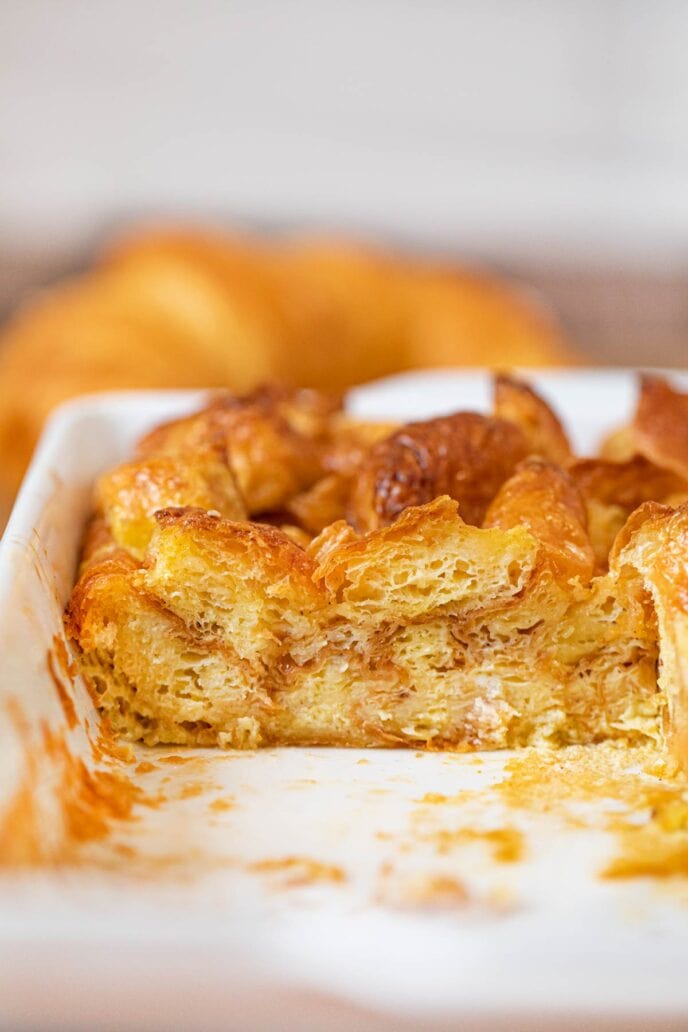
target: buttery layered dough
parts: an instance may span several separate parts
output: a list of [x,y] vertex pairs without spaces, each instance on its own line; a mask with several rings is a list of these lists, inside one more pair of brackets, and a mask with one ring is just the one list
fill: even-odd
[[494,414],[463,413],[399,427],[353,421],[331,399],[313,391],[262,390],[243,398],[218,395],[200,413],[157,429],[143,440],[133,460],[104,475],[95,488],[95,515],[86,536],[82,568],[66,613],[66,624],[92,695],[118,734],[150,744],[170,743],[240,747],[280,744],[494,749],[543,742],[559,745],[612,740],[665,742],[680,762],[688,750],[688,504],[688,469],[665,459],[667,440],[615,458],[576,460],[555,413],[526,384],[502,376],[496,380]]

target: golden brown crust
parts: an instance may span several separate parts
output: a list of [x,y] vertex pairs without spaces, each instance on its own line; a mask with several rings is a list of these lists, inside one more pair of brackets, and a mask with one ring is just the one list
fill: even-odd
[[678,392],[660,377],[645,375],[641,377],[638,406],[633,424],[633,444],[640,453],[661,467],[671,470],[681,477],[688,479],[688,395]]
[[647,501],[634,510],[622,526],[613,543],[609,556],[609,565],[613,569],[618,567],[621,554],[641,528],[648,521],[656,525],[673,512],[672,508],[661,503],[652,501]]
[[608,505],[618,505],[630,512],[646,501],[659,501],[688,492],[688,481],[682,477],[640,455],[636,455],[624,461],[596,458],[575,459],[566,468],[584,498],[592,498]]
[[352,478],[335,473],[322,478],[306,491],[292,497],[286,505],[287,512],[293,517],[298,525],[313,535],[318,534],[327,527],[341,519],[345,519],[348,500],[351,492]]
[[128,580],[130,574],[136,570],[138,565],[130,555],[122,550],[117,550],[104,558],[91,564],[85,568],[75,585],[65,611],[65,625],[68,635],[80,644],[80,648],[88,648],[90,644],[88,633],[89,623],[98,619],[98,613],[93,610],[90,604],[94,585],[107,583],[118,578]]
[[636,454],[624,460],[598,459],[577,459],[569,464],[568,471],[585,500],[589,529],[599,571],[607,569],[609,552],[617,535],[632,512],[647,501],[678,503],[688,497],[688,482],[670,470],[658,466],[641,455]]
[[[161,532],[177,529],[193,533],[195,539],[204,539],[214,550],[229,552],[238,549],[260,561],[266,562],[271,575],[278,579],[285,569],[298,576],[311,592],[314,569],[313,563],[303,550],[297,546],[278,528],[266,524],[247,522],[235,522],[224,519],[218,514],[191,507],[169,507],[155,512],[155,520]],[[157,543],[153,542],[151,555],[155,556]]]
[[579,579],[581,583],[589,583],[595,567],[595,557],[587,530],[587,517],[582,498],[571,478],[558,466],[539,458],[531,458],[520,464],[511,478],[505,482],[488,509],[483,525],[487,528],[497,527],[506,530],[519,526],[526,527],[543,546],[556,576],[566,580]]
[[359,537],[349,523],[341,519],[324,528],[309,544],[307,551],[317,567],[321,565],[328,554],[346,544],[356,541]]
[[323,468],[328,472],[337,474],[343,477],[352,477],[358,474],[361,466],[373,446],[387,438],[398,429],[399,424],[390,422],[374,422],[355,419],[344,413],[336,413],[330,422],[323,458]]
[[530,450],[522,431],[511,422],[467,412],[407,425],[373,447],[356,480],[349,507],[349,516],[358,530],[369,530],[391,524],[407,507],[421,505],[441,495],[446,495],[459,501],[463,521],[477,525],[481,523],[487,507],[499,488]]
[[512,422],[520,428],[529,442],[530,452],[560,465],[565,465],[571,457],[571,448],[566,434],[560,421],[549,405],[544,400],[529,384],[506,374],[497,374],[494,379],[494,416]]
[[79,574],[83,572],[86,567],[102,560],[118,549],[106,520],[102,514],[96,514],[89,521],[84,532],[81,551]]
[[632,566],[640,572],[653,599],[662,645],[659,683],[665,708],[664,723],[669,749],[677,764],[688,774],[688,504],[675,509],[646,502],[631,518],[615,546],[611,563],[612,569],[622,570],[625,565]]
[[675,389],[663,378],[646,374],[639,377],[639,394],[635,413],[631,422],[615,431],[607,438],[602,447],[602,457],[618,461],[626,461],[640,455],[661,469],[672,472],[683,481],[688,481],[688,395]]
[[[443,496],[421,506],[407,508],[394,523],[363,536],[342,538],[337,547],[321,551],[314,575],[316,582],[323,584],[334,601],[343,607],[348,619],[364,618],[376,624],[384,621],[413,619],[430,609],[444,609],[454,604],[487,608],[514,596],[525,586],[540,556],[537,542],[525,527],[517,527],[504,532],[499,529],[484,531],[461,520],[456,501]],[[467,565],[481,569],[480,577],[467,570]]]
[[340,401],[314,391],[293,391],[265,388],[240,397],[225,393],[216,396],[207,407],[198,414],[163,425],[144,437],[137,449],[141,457],[164,455],[206,447],[222,447],[226,449],[229,462],[248,513],[252,515],[279,509],[295,494],[311,486],[322,475],[324,450],[329,441],[331,417],[339,410]]
[[231,520],[246,520],[247,511],[228,462],[225,448],[221,446],[182,451],[174,455],[160,454],[122,465],[101,477],[96,486],[95,501],[97,511],[101,513],[116,543],[139,558],[143,557],[155,527],[155,514],[162,508],[177,505],[192,505],[215,511]]

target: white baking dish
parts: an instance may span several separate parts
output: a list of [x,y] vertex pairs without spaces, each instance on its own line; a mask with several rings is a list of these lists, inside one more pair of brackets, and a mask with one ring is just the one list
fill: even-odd
[[[418,801],[427,792],[448,794],[498,781],[506,758],[502,753],[478,757],[394,751],[288,749],[239,754],[188,749],[185,764],[159,762],[183,749],[136,750],[136,761],[99,761],[140,785],[148,797],[162,791],[168,799],[155,808],[136,804],[133,820],[110,822],[110,835],[87,842],[67,865],[61,849],[65,791],[54,756],[44,746],[46,731],[64,739],[71,756],[94,768],[86,731],[95,734],[98,719],[82,686],[66,684],[80,721],[71,729],[46,662],[70,588],[93,476],[127,455],[143,430],[198,403],[194,392],[90,396],[66,405],[54,416],[41,442],[2,544],[0,584],[0,828],[13,806],[16,862],[0,875],[0,1026],[11,1028],[395,1029],[609,1027],[682,1028],[688,1020],[688,910],[678,895],[639,881],[610,885],[595,877],[611,846],[604,833],[575,832],[523,814],[505,816],[496,795],[493,802],[423,810]],[[361,414],[409,418],[486,404],[488,378],[480,373],[439,372],[398,377],[354,392],[350,405]],[[573,428],[577,445],[584,450],[629,413],[635,388],[630,372],[541,373],[535,378]],[[498,865],[480,845],[439,855],[425,831],[446,821],[519,826],[528,839],[528,856],[520,863]],[[469,889],[469,900],[421,908],[416,889],[435,875],[457,876]],[[326,866],[311,868],[279,861],[306,857]],[[153,760],[154,771],[137,772],[134,764]]]

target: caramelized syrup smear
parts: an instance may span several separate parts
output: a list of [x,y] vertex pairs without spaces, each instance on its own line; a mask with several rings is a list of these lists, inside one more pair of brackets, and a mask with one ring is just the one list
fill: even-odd
[[268,859],[250,864],[248,869],[259,874],[279,875],[281,884],[285,887],[302,887],[320,882],[340,884],[347,880],[346,872],[341,866],[322,862],[309,857],[299,856],[289,856],[281,858]]
[[455,829],[442,829],[434,833],[432,838],[439,854],[446,854],[456,845],[475,843],[484,843],[489,846],[493,859],[500,863],[514,863],[523,859],[525,855],[525,846],[523,833],[519,829],[511,827],[505,827],[485,830],[466,827]]
[[24,752],[24,773],[0,824],[0,867],[75,865],[85,861],[80,849],[86,844],[107,839],[114,830],[137,819],[136,806],[155,808],[164,800],[161,796],[147,793],[133,780],[127,768],[133,754],[131,748],[113,741],[104,722],[97,739],[89,738],[93,763],[88,765],[69,744],[65,732],[56,730],[43,721],[37,738],[16,699],[8,703],[9,714]]
[[67,725],[70,730],[77,726],[78,720],[75,705],[72,697],[68,689],[58,673],[56,667],[55,655],[52,651],[48,651],[47,656],[47,665],[49,674],[54,685],[64,714]]
[[234,799],[231,797],[226,797],[222,798],[218,798],[214,800],[209,804],[208,809],[211,813],[218,813],[227,812],[235,808],[236,804]]
[[[666,879],[676,875],[688,875],[688,784],[684,778],[668,773],[653,747],[621,747],[611,742],[550,752],[527,750],[508,761],[506,778],[496,787],[505,801],[513,809],[552,814],[573,827],[601,826],[616,836],[617,854],[599,874],[605,880],[647,877]],[[596,803],[595,809],[589,818],[582,817],[579,811],[572,812],[573,804]]]

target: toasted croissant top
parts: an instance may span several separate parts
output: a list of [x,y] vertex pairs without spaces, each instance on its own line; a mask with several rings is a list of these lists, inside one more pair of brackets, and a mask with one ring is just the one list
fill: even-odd
[[557,573],[567,580],[577,578],[586,583],[591,579],[595,566],[595,557],[587,526],[587,515],[583,501],[573,481],[563,469],[538,457],[533,457],[520,464],[511,478],[505,482],[488,508],[483,526],[507,529],[518,526],[526,527],[543,546]]
[[504,374],[497,374],[494,379],[494,415],[518,425],[529,442],[530,452],[563,466],[572,456],[570,444],[560,420],[545,400],[525,382]]
[[621,462],[639,454],[662,469],[671,471],[688,481],[688,439],[685,432],[688,427],[688,395],[677,390],[661,377],[652,375],[641,375],[639,379],[638,399],[635,412],[630,422],[617,430],[604,442],[602,450],[604,457]]
[[469,412],[465,412],[403,427],[375,446],[362,466],[353,491],[349,512],[353,523],[361,530],[369,530],[392,523],[407,507],[426,503],[439,495],[447,495],[459,501],[462,517],[467,523],[480,524],[490,500],[516,466],[529,453],[528,442],[518,426],[508,421]]
[[[670,431],[680,443],[674,448],[666,434],[655,439],[653,460],[639,453],[623,459],[573,457],[566,434],[553,410],[529,385],[502,375],[495,379],[494,415],[465,412],[400,426],[354,420],[342,411],[341,399],[311,390],[263,388],[243,396],[217,393],[200,412],[157,427],[140,441],[135,460],[103,475],[96,488],[96,508],[103,514],[116,542],[138,556],[144,555],[155,526],[156,510],[182,506],[201,507],[231,519],[257,519],[283,527],[293,540],[304,543],[344,519],[360,534],[392,525],[408,508],[425,504],[445,495],[457,501],[463,523],[491,527],[527,526],[570,575],[588,579],[594,570],[604,570],[616,535],[632,512],[646,500],[677,504],[688,498],[688,479],[676,471],[682,460],[681,442],[688,437],[688,409],[684,396],[664,385],[642,380],[640,410],[650,407],[649,397],[670,396],[673,414]],[[663,427],[662,417],[640,419],[645,436],[638,436],[638,415],[624,433],[648,449],[648,426]]]

